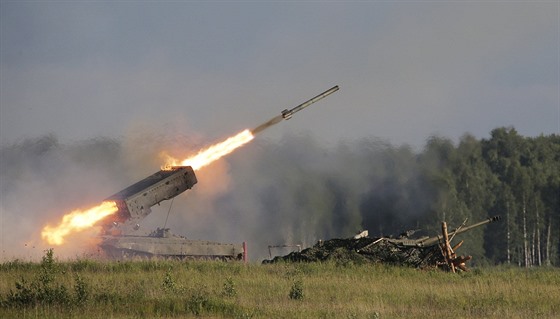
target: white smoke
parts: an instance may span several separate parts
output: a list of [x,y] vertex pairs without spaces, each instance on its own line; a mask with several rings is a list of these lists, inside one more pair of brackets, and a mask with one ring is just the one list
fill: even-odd
[[[372,235],[391,234],[416,224],[418,215],[426,209],[425,191],[418,181],[415,154],[407,147],[395,148],[375,140],[348,142],[329,148],[322,146],[310,135],[288,135],[278,143],[259,138],[231,154],[196,172],[198,182],[191,190],[153,207],[150,215],[141,222],[138,233],[148,234],[157,227],[168,227],[175,233],[193,239],[235,243],[248,242],[251,260],[258,260],[268,257],[268,245],[299,244],[306,248],[320,239],[350,236],[368,226]],[[2,147],[0,155],[1,171],[1,244],[2,258],[38,258],[47,247],[40,238],[40,231],[48,223],[57,224],[63,215],[77,208],[88,208],[126,187],[158,171],[163,163],[160,154],[165,151],[175,156],[190,155],[214,142],[170,128],[167,133],[143,124],[131,127],[122,141],[100,138],[62,145],[54,136],[50,135]],[[93,230],[68,240],[69,244],[54,248],[58,256],[71,258],[84,255],[95,235]]]

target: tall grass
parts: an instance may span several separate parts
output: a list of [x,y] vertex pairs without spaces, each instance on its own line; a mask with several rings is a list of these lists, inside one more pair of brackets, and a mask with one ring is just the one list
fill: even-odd
[[474,317],[497,318],[560,318],[560,270],[556,268],[525,269],[500,267],[476,269],[467,273],[457,274],[378,265],[361,265],[328,263],[304,264],[280,264],[268,265],[199,261],[184,262],[159,260],[145,261],[104,262],[87,260],[59,262],[46,255],[41,263],[13,261],[0,264],[0,318],[185,318],[196,317],[219,318],[393,318]]

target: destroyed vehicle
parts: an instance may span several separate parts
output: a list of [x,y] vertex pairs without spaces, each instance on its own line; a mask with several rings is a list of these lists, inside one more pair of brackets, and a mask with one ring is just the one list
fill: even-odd
[[442,235],[412,239],[405,235],[398,238],[383,237],[379,238],[372,238],[365,236],[357,236],[353,238],[327,240],[318,242],[312,247],[305,249],[300,252],[293,252],[284,256],[279,256],[269,260],[264,260],[263,263],[289,262],[317,262],[328,261],[362,263],[378,263],[407,266],[418,268],[439,268],[453,271],[457,269],[466,271],[466,262],[473,258],[469,256],[457,256],[454,251],[462,245],[462,241],[453,247],[449,244],[454,236],[478,227],[500,220],[500,216],[495,216],[478,223],[468,226],[462,226],[447,234],[446,224],[442,223]]

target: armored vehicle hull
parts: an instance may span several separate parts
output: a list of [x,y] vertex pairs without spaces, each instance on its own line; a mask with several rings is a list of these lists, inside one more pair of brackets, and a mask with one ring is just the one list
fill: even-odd
[[244,244],[219,243],[210,241],[194,240],[188,239],[184,237],[171,234],[168,229],[158,229],[154,233],[144,236],[127,235],[115,236],[104,236],[100,246],[108,257],[115,259],[122,259],[138,257],[149,258],[199,259],[238,260],[244,260]]

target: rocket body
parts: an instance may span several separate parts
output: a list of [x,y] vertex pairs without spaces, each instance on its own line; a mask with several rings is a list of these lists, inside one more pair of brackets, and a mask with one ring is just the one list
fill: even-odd
[[287,109],[281,112],[281,114],[274,117],[258,126],[252,130],[251,129],[252,134],[256,134],[264,130],[273,125],[277,124],[283,120],[287,120],[291,118],[294,114],[309,106],[310,105],[339,90],[339,86],[334,86],[328,90],[312,98],[293,108],[289,110]]
[[297,113],[298,112],[312,104],[337,91],[339,88],[338,86],[334,86],[328,90],[299,105],[290,110],[285,110],[281,112],[283,118],[287,120],[291,118],[293,114]]

